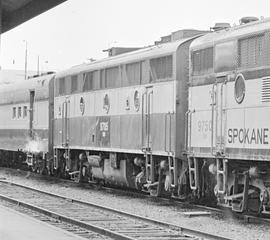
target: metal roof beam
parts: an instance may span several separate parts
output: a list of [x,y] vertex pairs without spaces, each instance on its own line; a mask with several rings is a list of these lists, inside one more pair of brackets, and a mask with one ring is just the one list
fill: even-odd
[[3,33],[15,27],[32,18],[52,8],[61,3],[65,2],[67,0],[45,0],[47,1],[41,0],[32,0],[32,1],[20,8],[8,14],[3,15],[2,18],[2,33]]

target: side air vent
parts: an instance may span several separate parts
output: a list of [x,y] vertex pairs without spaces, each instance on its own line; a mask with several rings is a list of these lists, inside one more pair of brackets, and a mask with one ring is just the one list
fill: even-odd
[[262,102],[270,102],[270,77],[265,77],[267,78],[263,78],[262,81]]

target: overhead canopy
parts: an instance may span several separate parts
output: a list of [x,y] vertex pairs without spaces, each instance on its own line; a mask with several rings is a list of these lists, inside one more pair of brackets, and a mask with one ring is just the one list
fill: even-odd
[[1,3],[2,1],[2,30],[1,32],[3,33],[13,28],[34,17],[52,8],[61,3],[67,1],[65,0],[0,0]]

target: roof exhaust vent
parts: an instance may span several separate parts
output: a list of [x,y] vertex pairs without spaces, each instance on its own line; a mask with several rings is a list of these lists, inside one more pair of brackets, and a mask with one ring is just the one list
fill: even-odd
[[239,20],[240,24],[240,25],[245,24],[256,21],[260,20],[256,17],[248,16],[249,17],[244,17]]
[[113,47],[108,49],[103,50],[103,52],[108,52],[108,56],[110,57],[125,53],[138,50],[142,48],[135,47],[137,48],[133,48],[119,47]]
[[229,28],[231,27],[229,23],[215,23],[215,26],[210,28],[212,30],[217,31]]

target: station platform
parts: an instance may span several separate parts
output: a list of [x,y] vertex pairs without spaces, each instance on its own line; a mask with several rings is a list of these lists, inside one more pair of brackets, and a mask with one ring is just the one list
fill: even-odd
[[0,205],[0,239],[3,240],[49,240],[47,239],[54,240],[81,240],[84,239],[80,237],[68,232],[48,224],[37,220],[28,216],[11,209],[5,207]]

